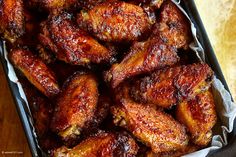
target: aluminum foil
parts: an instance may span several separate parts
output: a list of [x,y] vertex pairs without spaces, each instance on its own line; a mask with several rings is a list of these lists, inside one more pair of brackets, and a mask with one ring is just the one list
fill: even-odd
[[[211,143],[212,144],[208,147],[192,153],[190,154],[184,155],[184,157],[203,157],[207,156],[207,154],[214,150],[219,149],[228,144],[227,135],[228,133],[232,132],[233,128],[234,120],[236,116],[236,105],[232,100],[230,94],[224,87],[220,80],[215,77],[214,76],[212,87],[213,94],[214,100],[216,107],[217,112],[218,120],[217,124],[214,126],[213,131],[213,136]],[[17,84],[21,98],[26,102],[26,108],[30,111],[26,111],[30,114],[28,116],[32,126],[33,126],[33,120],[28,103],[26,96],[21,85],[19,81],[12,65],[9,61],[8,58],[8,53],[5,46],[4,42],[4,47],[3,51],[4,57],[7,63],[8,73],[8,78],[13,82]],[[188,15],[180,5],[180,0],[172,0],[178,7],[186,16],[191,24],[191,28],[193,37],[193,41],[189,46],[196,54],[198,58],[202,61],[205,61],[205,52],[197,38],[196,32],[196,28],[191,20]],[[34,127],[32,127],[35,138],[37,138],[37,135],[35,131]],[[38,146],[41,151],[39,144]],[[37,156],[36,153],[35,156]]]

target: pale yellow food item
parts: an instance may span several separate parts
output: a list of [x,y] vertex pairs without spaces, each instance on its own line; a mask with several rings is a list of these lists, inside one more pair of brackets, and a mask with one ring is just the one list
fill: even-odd
[[202,0],[195,0],[196,4],[204,25],[208,34],[210,40],[219,62],[228,85],[235,101],[236,98],[236,0],[218,0],[217,2],[214,0],[208,0],[203,2]]

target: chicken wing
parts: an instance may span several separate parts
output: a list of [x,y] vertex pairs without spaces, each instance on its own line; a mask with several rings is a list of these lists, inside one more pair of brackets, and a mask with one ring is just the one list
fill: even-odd
[[22,49],[15,49],[11,51],[10,56],[9,56],[12,62],[15,66],[15,67],[19,69],[32,84],[40,91],[45,95],[48,97],[53,97],[58,94],[60,90],[56,79],[54,74],[44,63],[44,62],[34,55],[30,51]]
[[188,101],[184,101],[177,105],[176,116],[177,119],[187,127],[191,135],[191,138],[193,142],[194,143],[201,146],[206,146],[211,140],[212,136],[212,132],[211,130],[215,124],[217,120],[213,96],[212,95],[210,91],[206,91],[197,95],[194,99]]
[[155,153],[151,151],[149,151],[146,153],[146,157],[182,157],[182,156],[196,151],[200,148],[198,146],[192,145],[187,145],[187,146],[175,151],[163,152],[159,153]]
[[76,73],[69,78],[64,85],[62,91],[58,97],[51,125],[51,129],[55,132],[59,134],[65,142],[67,144],[72,146],[81,133],[82,130],[87,122],[92,120],[97,107],[98,97],[98,87],[97,89],[98,84],[96,78],[91,74],[80,73]]
[[78,64],[82,65],[91,63],[96,63],[107,62],[112,58],[113,52],[108,50],[108,49],[100,44],[95,40],[89,36],[83,31],[79,29],[74,26],[71,20],[71,15],[67,13],[63,13],[52,17],[50,19],[42,24],[42,32],[39,36],[39,39],[44,47],[49,48],[53,52],[54,52],[57,58],[68,63],[76,65]]
[[24,31],[24,20],[23,5],[23,1],[21,0],[1,0],[0,3],[0,33],[3,34],[3,37],[13,43],[16,39],[23,35]]
[[155,25],[153,35],[155,36],[159,36],[168,44],[176,47],[177,48],[181,48],[186,49],[188,48],[191,41],[192,41],[192,37],[190,23],[186,17],[174,3],[170,0],[166,0],[161,7],[161,9],[160,14],[158,19],[159,19]]
[[52,153],[52,156],[57,157],[65,156],[76,157],[111,157],[116,156],[135,157],[138,151],[138,146],[135,142],[135,140],[130,137],[130,136],[126,134],[116,133],[110,133],[100,132],[95,135],[90,137],[89,137],[73,148],[71,149],[64,147],[57,149]]
[[142,104],[134,102],[129,96],[129,88],[128,84],[123,86],[119,86],[116,92],[116,101],[117,105],[112,107],[111,111],[113,115],[115,124],[125,128],[130,131],[133,135],[145,144],[151,147],[152,151],[156,153],[168,151],[173,151],[182,148],[188,144],[188,137],[185,130],[184,126],[176,121],[169,115],[165,113],[160,110],[155,108],[151,105],[147,104]]
[[143,42],[137,42],[133,44],[130,51],[124,58],[121,62],[117,64],[113,64],[111,68],[105,75],[105,80],[110,83],[111,87],[114,88],[120,83],[124,80],[131,77],[136,75],[148,73],[156,69],[158,69],[162,68],[166,66],[175,64],[178,60],[179,59],[175,51],[172,47],[165,45],[163,41],[159,38],[152,38],[147,41]]
[[150,22],[147,15],[141,7],[131,4],[125,2],[121,2],[117,1],[118,2],[111,2],[103,3],[99,5],[88,11],[82,10],[78,16],[77,21],[80,27],[90,32],[99,39],[103,41],[112,42],[124,42],[138,40],[142,35],[150,29]]
[[135,81],[131,91],[132,96],[136,101],[152,103],[159,106],[166,108],[170,108],[171,106],[175,104],[179,101],[193,98],[195,96],[199,93],[209,88],[213,78],[213,72],[207,64],[203,63],[195,64],[170,68],[167,68],[157,71],[149,76],[143,78]]
[[47,11],[50,12],[54,10],[57,10],[68,9],[68,8],[76,6],[78,2],[76,1],[78,0],[29,0],[27,1],[26,1],[30,7],[35,8],[39,8]]

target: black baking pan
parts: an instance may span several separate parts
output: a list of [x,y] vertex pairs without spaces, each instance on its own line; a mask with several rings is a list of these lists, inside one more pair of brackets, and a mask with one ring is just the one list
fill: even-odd
[[[24,129],[28,142],[31,152],[33,157],[38,157],[44,156],[44,153],[38,148],[37,144],[37,140],[34,134],[33,129],[33,128],[30,117],[30,112],[26,106],[25,102],[21,99],[20,94],[18,88],[16,84],[10,81],[10,80],[7,76],[8,72],[7,63],[4,58],[3,53],[3,41],[0,41],[0,52],[1,62],[3,66],[10,89],[15,102],[16,107]],[[226,90],[229,91],[229,89],[225,80],[214,52],[208,38],[197,10],[195,5],[194,0],[182,0],[181,5],[185,10],[188,14],[195,26],[197,30],[197,36],[202,46],[206,53],[206,61],[211,67],[215,73],[216,77],[221,80]],[[233,132],[229,134],[228,139],[229,137],[229,144],[225,147],[212,153],[207,156],[212,157],[219,157],[223,156],[232,157],[236,157],[236,122],[234,126]]]

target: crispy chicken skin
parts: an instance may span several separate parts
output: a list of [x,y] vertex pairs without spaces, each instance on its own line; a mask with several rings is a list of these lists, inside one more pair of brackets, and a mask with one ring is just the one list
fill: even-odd
[[168,151],[173,151],[182,148],[188,144],[188,137],[185,130],[185,127],[176,121],[169,115],[165,113],[160,110],[153,107],[152,105],[146,104],[137,103],[130,98],[129,93],[129,86],[126,84],[118,87],[116,95],[116,105],[111,108],[112,115],[113,113],[114,123],[117,125],[125,128],[128,130],[137,138],[152,149],[152,151],[156,153]]
[[192,37],[190,24],[187,18],[186,17],[174,3],[170,0],[166,0],[161,7],[161,9],[159,17],[156,24],[155,23],[154,31],[153,35],[157,35],[161,37],[167,44],[174,46],[177,48],[180,48],[187,49],[189,45],[192,40]]
[[186,146],[182,148],[175,151],[163,152],[159,153],[155,153],[151,151],[148,151],[145,156],[148,157],[180,157],[184,155],[189,154],[198,150],[199,148],[198,146],[189,144],[189,145]]
[[129,135],[118,133],[110,133],[100,132],[95,135],[90,137],[89,137],[73,148],[69,149],[65,147],[61,147],[61,148],[55,150],[52,154],[53,157],[61,157],[63,156],[74,157],[123,157],[121,156],[128,157],[135,157],[138,151],[138,145],[134,142],[136,141],[129,136]]
[[58,10],[67,9],[71,7],[76,6],[78,2],[76,1],[78,0],[29,0],[27,1],[29,5],[30,6],[34,8],[38,8],[46,10],[50,12],[51,11],[56,10],[54,9]]
[[61,93],[59,94],[56,105],[51,125],[51,129],[55,132],[59,134],[65,142],[69,144],[78,138],[82,130],[87,122],[93,120],[94,114],[96,110],[98,99],[98,87],[97,89],[98,84],[95,76],[91,74],[81,73],[76,73],[70,77],[65,83]]
[[179,101],[193,98],[199,93],[209,88],[213,78],[213,72],[207,64],[203,63],[198,63],[196,64],[167,68],[157,71],[149,76],[140,79],[135,81],[131,91],[132,96],[136,101],[152,103],[161,107],[168,108],[175,104]]
[[0,33],[3,34],[3,37],[13,43],[17,38],[23,35],[24,31],[24,16],[23,5],[23,1],[21,0],[1,0],[0,3]]
[[78,0],[78,6],[83,9],[87,10],[91,10],[92,9],[96,6],[102,3],[106,2],[119,1],[117,0],[85,0],[87,1],[83,0]]
[[150,7],[154,9],[159,9],[164,1],[165,0],[129,0],[127,1],[133,4],[140,5],[138,6]]
[[110,60],[112,56],[112,52],[102,45],[98,43],[98,42],[83,31],[74,26],[71,20],[71,15],[67,13],[61,13],[63,14],[55,15],[48,19],[48,21],[42,23],[42,31],[39,36],[39,40],[43,46],[49,49],[56,54],[57,58],[68,63],[76,65],[82,65],[91,63],[97,63],[106,62]]
[[45,95],[48,97],[53,97],[58,94],[60,90],[56,79],[54,74],[46,65],[42,60],[34,55],[31,51],[22,49],[13,49],[10,54],[10,59],[15,66],[15,67],[19,69],[34,86]]
[[105,80],[110,83],[111,87],[114,88],[120,83],[124,80],[131,77],[136,75],[148,73],[156,69],[158,69],[162,68],[166,66],[175,64],[178,60],[179,59],[175,51],[172,47],[165,45],[161,39],[159,38],[152,38],[147,41],[143,42],[137,42],[132,45],[129,52],[120,63],[113,64],[111,68],[108,72],[105,73]]
[[78,0],[79,7],[85,9],[86,10],[90,10],[91,9],[97,5],[98,5],[106,1],[107,0],[85,0],[87,1],[83,0]]
[[213,97],[210,91],[206,91],[197,95],[194,99],[188,101],[184,101],[177,105],[176,114],[176,118],[187,127],[191,135],[192,142],[200,146],[206,146],[211,140],[212,136],[212,132],[211,130],[215,124],[217,119]]
[[99,5],[88,11],[82,10],[80,14],[78,15],[77,22],[80,27],[90,32],[99,39],[103,41],[112,42],[121,42],[125,41],[125,42],[137,40],[141,37],[142,33],[143,34],[149,30],[151,25],[147,15],[141,7],[131,4],[125,2],[121,2],[117,1],[118,2],[111,2],[103,3]]

